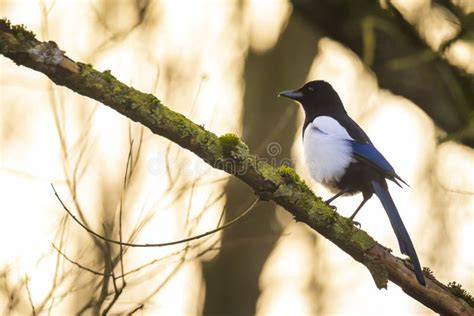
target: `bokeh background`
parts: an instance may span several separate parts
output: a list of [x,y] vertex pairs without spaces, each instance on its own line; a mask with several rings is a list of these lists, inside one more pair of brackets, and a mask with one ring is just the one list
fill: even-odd
[[[469,290],[474,290],[472,243],[474,239],[474,43],[474,2],[467,0],[328,1],[282,0],[129,0],[106,1],[66,0],[0,0],[0,15],[35,32],[40,40],[54,40],[72,59],[92,64],[99,70],[109,69],[119,80],[160,98],[168,106],[218,134],[232,132],[242,137],[254,152],[273,164],[291,163],[319,196],[328,197],[329,193],[311,181],[302,164],[301,128],[303,113],[297,105],[276,96],[279,91],[298,87],[312,78],[328,80],[339,93],[350,115],[367,131],[372,140],[411,187],[403,189],[391,185],[391,191],[414,242],[422,264],[431,268],[442,282],[456,280]],[[255,198],[251,189],[223,172],[213,170],[193,155],[95,101],[53,84],[43,75],[0,57],[1,142],[0,173],[0,315],[128,314],[149,315],[425,315],[434,314],[390,283],[387,290],[377,290],[368,271],[331,243],[291,218],[285,210],[261,201],[250,214],[226,230],[192,242],[162,248],[121,248],[96,239],[70,220],[49,186],[53,182],[62,200],[88,227],[110,238],[140,243],[167,242],[206,232],[239,215]],[[363,229],[399,255],[397,243],[383,209],[376,199],[371,200],[357,218]],[[335,202],[340,213],[349,216],[362,197],[344,197]]]

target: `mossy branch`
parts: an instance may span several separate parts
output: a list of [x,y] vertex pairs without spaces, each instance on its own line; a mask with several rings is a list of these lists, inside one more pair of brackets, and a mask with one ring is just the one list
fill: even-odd
[[90,65],[74,61],[66,56],[54,42],[42,42],[37,40],[34,35],[21,26],[12,25],[3,18],[0,22],[0,53],[18,64],[42,72],[58,85],[64,86],[80,94],[98,101],[148,128],[155,134],[160,135],[193,152],[213,167],[234,175],[251,187],[261,199],[274,201],[292,214],[297,221],[303,222],[332,242],[353,258],[368,268],[378,288],[386,288],[389,279],[400,286],[406,293],[438,313],[454,315],[474,315],[473,302],[455,296],[463,291],[451,291],[449,287],[437,281],[431,273],[427,273],[427,287],[420,286],[414,277],[413,269],[410,263],[393,255],[364,231],[356,228],[350,220],[337,214],[316,196],[291,168],[287,167],[276,168],[258,159],[238,137],[232,134],[227,134],[220,137],[193,122],[184,116],[171,110],[161,103],[155,96],[138,91],[117,80],[109,71],[99,72]]

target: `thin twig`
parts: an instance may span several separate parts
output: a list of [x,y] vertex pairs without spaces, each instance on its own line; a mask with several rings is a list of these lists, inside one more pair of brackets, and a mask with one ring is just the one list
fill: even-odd
[[94,270],[83,265],[71,259],[64,253],[53,243],[51,243],[52,246],[58,253],[60,255],[64,258],[69,262],[86,271],[99,276],[104,276],[104,273]]
[[29,280],[27,275],[25,275],[25,280],[24,282],[26,290],[28,295],[28,299],[31,307],[32,309],[32,315],[36,315],[36,312],[35,307],[33,302],[31,293],[29,288],[28,283]]
[[174,245],[187,242],[194,240],[213,234],[226,228],[232,225],[237,222],[250,212],[260,200],[259,198],[256,198],[248,208],[238,216],[229,222],[222,226],[217,228],[195,236],[175,241],[162,243],[149,243],[143,244],[122,242],[108,238],[97,233],[82,223],[79,219],[74,216],[61,199],[58,194],[52,183],[51,185],[55,195],[61,204],[63,208],[73,219],[73,220],[89,233],[98,238],[110,243],[121,245],[129,247],[160,247]]
[[143,309],[144,305],[145,304],[141,304],[138,306],[130,312],[126,314],[129,316],[132,316],[133,314],[141,309]]

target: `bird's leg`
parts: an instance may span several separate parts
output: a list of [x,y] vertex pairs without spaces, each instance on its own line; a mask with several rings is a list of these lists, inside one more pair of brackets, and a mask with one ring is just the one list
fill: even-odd
[[356,209],[353,214],[349,217],[352,221],[356,215],[367,201],[369,200],[364,198],[362,202],[360,204]]
[[340,196],[348,192],[348,189],[346,188],[342,190],[329,199],[324,202],[327,204],[327,205],[335,210],[338,209],[334,206],[331,206],[330,203]]
[[370,199],[371,195],[369,195],[363,194],[363,200],[356,209],[353,214],[349,217],[352,222],[357,226],[360,228],[361,226],[359,222],[354,221],[354,219],[357,214],[367,201]]
[[344,189],[339,192],[329,199],[324,202],[327,204],[329,204],[337,198],[342,195],[346,193],[347,191],[348,193],[348,189],[346,189],[348,188]]

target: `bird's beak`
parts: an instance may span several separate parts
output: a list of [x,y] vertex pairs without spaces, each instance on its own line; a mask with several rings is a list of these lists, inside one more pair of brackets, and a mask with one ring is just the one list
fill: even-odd
[[303,93],[298,89],[296,90],[287,90],[282,92],[278,94],[279,98],[281,96],[292,99],[298,101],[302,99],[303,97]]

